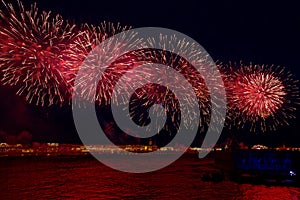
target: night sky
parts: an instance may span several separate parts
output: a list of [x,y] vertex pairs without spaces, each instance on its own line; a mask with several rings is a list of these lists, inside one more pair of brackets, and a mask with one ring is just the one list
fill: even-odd
[[[296,1],[294,4],[283,1],[276,3],[272,1],[267,2],[253,1],[246,2],[242,1],[191,1],[177,1],[182,3],[158,1],[117,1],[65,0],[37,0],[37,5],[40,10],[52,11],[53,14],[61,14],[65,20],[78,24],[83,23],[98,24],[102,21],[119,22],[123,25],[129,25],[135,28],[148,26],[169,28],[183,33],[191,37],[204,47],[214,60],[224,62],[233,61],[247,63],[277,65],[286,67],[299,81],[300,73],[299,47],[300,43],[300,13]],[[26,130],[32,133],[33,141],[48,142],[80,142],[72,121],[71,110],[69,106],[44,108],[26,104],[22,97],[16,97],[12,88],[0,86],[0,130],[8,134],[17,135],[21,130]],[[232,132],[242,141],[249,144],[258,143],[264,143],[270,145],[279,145],[284,143],[288,145],[298,145],[300,137],[297,133],[300,128],[300,114],[298,110],[295,120],[290,120],[291,125],[283,127],[272,133],[254,134],[243,133],[233,130],[224,130],[220,141],[225,140]],[[33,1],[26,0],[24,4],[28,8]]]

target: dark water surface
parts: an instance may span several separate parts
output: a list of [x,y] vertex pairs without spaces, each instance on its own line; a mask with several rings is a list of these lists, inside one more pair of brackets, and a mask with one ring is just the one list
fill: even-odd
[[58,157],[54,158],[46,157],[35,158],[0,158],[0,199],[107,199],[225,199],[248,199],[271,200],[269,199],[287,200],[300,199],[300,188],[293,187],[240,184],[230,181],[227,177],[225,181],[217,183],[211,182],[203,182],[200,177],[208,171],[214,170],[213,162],[211,159],[201,160],[194,158],[181,158],[171,165],[159,171],[143,174],[131,174],[112,170],[91,157]]

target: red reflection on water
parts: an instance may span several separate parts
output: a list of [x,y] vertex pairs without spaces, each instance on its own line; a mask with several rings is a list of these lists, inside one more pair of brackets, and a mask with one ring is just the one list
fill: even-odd
[[227,179],[221,182],[203,182],[201,178],[203,174],[214,169],[214,161],[211,159],[185,158],[181,158],[169,166],[161,170],[144,174],[133,174],[116,171],[102,164],[93,158],[89,157],[65,157],[42,158],[28,158],[0,159],[0,199],[221,199],[225,200],[240,199],[268,200],[273,199],[287,200],[300,199],[300,192],[299,188],[291,187],[271,186],[244,184],[238,184]]
[[256,185],[244,184],[240,184],[240,189],[242,193],[242,197],[238,199],[253,200],[298,200],[300,196],[300,189],[298,188],[289,187],[275,186]]

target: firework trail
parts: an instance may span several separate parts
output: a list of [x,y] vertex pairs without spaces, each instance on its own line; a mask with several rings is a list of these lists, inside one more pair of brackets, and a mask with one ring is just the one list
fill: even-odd
[[263,65],[251,65],[246,66],[242,64],[238,65],[234,64],[229,64],[225,70],[224,76],[227,93],[229,114],[227,115],[232,126],[237,126],[244,127],[250,126],[250,130],[255,132],[260,131],[264,132],[269,130],[273,131],[276,130],[279,125],[288,125],[288,119],[294,118],[295,105],[299,103],[297,81],[294,80],[291,74],[282,67],[278,67]]

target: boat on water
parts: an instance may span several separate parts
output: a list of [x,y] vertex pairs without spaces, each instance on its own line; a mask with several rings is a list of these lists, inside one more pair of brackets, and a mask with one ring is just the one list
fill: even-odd
[[253,182],[274,183],[278,184],[293,183],[300,183],[300,151],[284,150],[256,149],[232,149],[230,150],[223,150],[214,152],[215,166],[219,169],[230,175],[230,177],[237,181],[249,181]]

